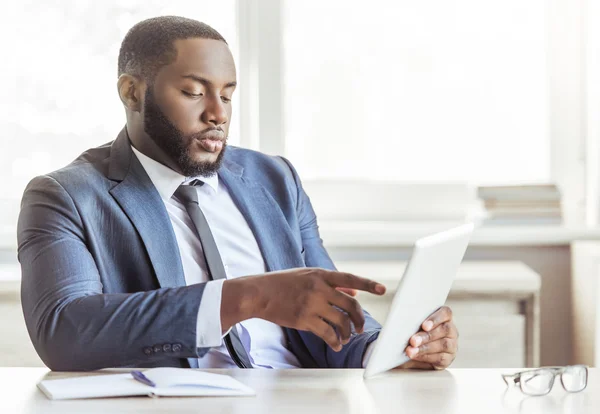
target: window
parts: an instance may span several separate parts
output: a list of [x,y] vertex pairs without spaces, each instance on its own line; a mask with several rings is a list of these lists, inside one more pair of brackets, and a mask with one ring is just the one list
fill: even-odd
[[509,0],[497,1],[465,0],[420,2],[375,0],[368,3],[356,0],[304,1],[286,0],[283,7],[283,83],[285,150],[305,180],[376,180],[380,181],[505,183],[512,181],[550,181],[550,155],[546,15],[545,0]]
[[[424,2],[374,0],[368,4],[357,0],[248,0],[200,1],[114,0],[96,2],[31,0],[0,7],[0,35],[20,41],[6,43],[5,55],[13,57],[0,70],[9,99],[0,101],[0,175],[9,178],[0,184],[0,236],[12,246],[20,197],[27,182],[34,176],[64,166],[84,150],[113,139],[124,123],[124,112],[115,90],[118,47],[127,30],[141,19],[162,14],[179,14],[205,21],[225,35],[237,61],[239,86],[235,97],[230,142],[269,153],[285,154],[296,165],[321,220],[396,220],[420,218],[455,218],[464,214],[472,197],[467,184],[558,181],[571,210],[578,212],[585,194],[582,188],[585,152],[581,126],[585,108],[580,107],[589,81],[596,79],[582,70],[584,41],[581,26],[585,2],[531,0],[527,1],[435,0]],[[344,215],[340,213],[340,199],[346,204]]]
[[[0,195],[0,233],[13,246],[20,199],[27,182],[35,176],[63,167],[85,150],[113,140],[125,123],[124,110],[116,91],[117,59],[121,41],[131,26],[148,17],[173,14],[185,16],[207,22],[221,33],[229,42],[235,57],[237,50],[236,0],[209,1],[108,0],[93,2],[72,0],[16,2],[20,7],[2,5],[0,32],[1,38],[18,40],[3,42],[8,49],[2,53],[6,58],[0,66],[0,75],[9,98],[0,101],[0,146],[0,173],[2,184]],[[234,116],[230,133],[232,145],[239,142],[239,123]],[[234,106],[234,115],[240,111]]]

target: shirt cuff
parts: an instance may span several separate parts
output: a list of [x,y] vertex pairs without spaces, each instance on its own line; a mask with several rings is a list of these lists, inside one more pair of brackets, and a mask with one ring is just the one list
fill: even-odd
[[198,313],[196,329],[197,348],[217,347],[222,344],[222,339],[228,332],[222,335],[221,317],[221,309],[222,287],[225,279],[214,280],[206,283],[200,303]]
[[374,349],[374,348],[376,341],[375,339],[374,341],[368,344],[363,357],[362,363],[362,367],[365,368],[367,364]]

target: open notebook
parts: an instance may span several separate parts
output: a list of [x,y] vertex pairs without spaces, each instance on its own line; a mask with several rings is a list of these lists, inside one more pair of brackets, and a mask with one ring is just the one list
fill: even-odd
[[250,388],[229,376],[179,368],[154,368],[143,371],[143,375],[157,386],[153,387],[137,381],[130,373],[118,374],[110,374],[68,378],[43,380],[38,383],[38,387],[48,398],[53,400],[147,395],[152,396],[252,396],[256,393]]

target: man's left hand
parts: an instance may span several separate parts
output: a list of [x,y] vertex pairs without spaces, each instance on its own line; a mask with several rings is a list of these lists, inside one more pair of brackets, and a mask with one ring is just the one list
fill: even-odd
[[447,368],[454,360],[456,356],[458,345],[458,332],[456,327],[452,320],[452,312],[449,307],[443,306],[435,312],[422,323],[421,330],[410,338],[409,345],[404,352],[412,359],[398,368],[411,369],[434,369],[441,370]]

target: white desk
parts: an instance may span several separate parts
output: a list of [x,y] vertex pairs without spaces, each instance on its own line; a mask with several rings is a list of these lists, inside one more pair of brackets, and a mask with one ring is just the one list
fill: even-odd
[[[478,369],[459,369],[436,372],[428,371],[393,371],[366,381],[362,377],[362,370],[215,370],[215,372],[230,374],[257,391],[257,397],[213,398],[162,398],[154,399],[146,397],[63,401],[49,401],[36,387],[36,382],[49,372],[41,368],[0,368],[0,413],[20,414],[121,413],[236,413],[243,414],[266,413],[336,414],[435,413],[507,413],[550,414],[554,413],[581,414],[600,412],[600,369],[590,369],[589,387],[581,393],[568,395],[556,381],[553,391],[545,397],[526,397],[516,388],[507,390],[499,374],[513,370]],[[85,375],[81,374],[49,373],[54,377]]]

